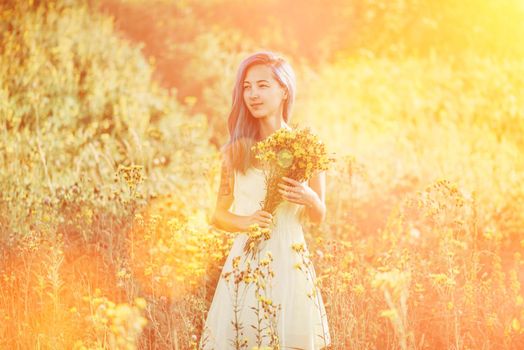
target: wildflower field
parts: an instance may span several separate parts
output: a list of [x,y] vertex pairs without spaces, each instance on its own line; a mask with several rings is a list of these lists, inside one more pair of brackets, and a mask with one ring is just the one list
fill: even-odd
[[[234,234],[210,226],[220,179],[219,148],[227,139],[226,123],[237,65],[247,54],[263,48],[284,53],[296,71],[298,87],[292,122],[312,128],[335,156],[335,162],[327,173],[326,220],[317,225],[304,219],[307,247],[313,264],[327,312],[334,349],[524,349],[524,48],[517,43],[524,34],[524,6],[517,0],[416,1],[410,0],[309,1],[296,7],[296,1],[171,1],[77,0],[22,1],[6,0],[0,6],[0,349],[197,349],[205,317]],[[267,258],[258,273],[268,276],[271,257]],[[271,302],[262,300],[271,313]]]

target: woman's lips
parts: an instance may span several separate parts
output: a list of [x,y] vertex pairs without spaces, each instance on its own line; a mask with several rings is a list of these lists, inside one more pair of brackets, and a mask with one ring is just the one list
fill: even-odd
[[262,105],[262,103],[259,103],[255,104],[251,104],[251,107],[256,108]]

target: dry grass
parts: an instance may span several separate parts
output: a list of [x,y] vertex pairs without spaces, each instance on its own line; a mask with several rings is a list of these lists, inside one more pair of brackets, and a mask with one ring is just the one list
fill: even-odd
[[[112,34],[111,23],[80,6],[50,7],[40,13],[23,7],[1,13],[16,29],[1,38],[4,50],[0,55],[0,311],[0,348],[19,349],[195,349],[202,333],[203,322],[234,235],[209,226],[219,180],[219,157],[208,141],[212,132],[202,115],[194,115],[151,81],[151,68],[138,51]],[[366,57],[341,59],[313,73],[308,67],[297,67],[301,88],[293,120],[312,127],[338,157],[327,174],[327,220],[317,227],[304,221],[307,245],[328,314],[334,349],[521,349],[524,343],[523,237],[524,223],[524,94],[522,61],[471,55],[452,58],[438,56],[396,59]],[[272,311],[260,290],[261,301],[268,309],[267,317]],[[107,67],[104,62],[114,60],[116,67]],[[58,37],[53,49],[45,45]],[[227,103],[213,108],[227,110]]]

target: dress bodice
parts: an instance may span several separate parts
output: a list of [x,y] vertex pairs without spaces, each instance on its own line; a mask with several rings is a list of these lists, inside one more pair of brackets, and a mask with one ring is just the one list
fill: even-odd
[[[265,178],[266,174],[265,170],[260,169],[253,167],[249,167],[244,174],[235,170],[234,175],[234,200],[229,210],[236,215],[250,215],[262,208],[266,192],[266,182]],[[287,201],[284,201],[277,206],[275,212],[275,216],[282,217],[286,217],[289,221],[298,222],[302,211],[303,211],[305,206]]]

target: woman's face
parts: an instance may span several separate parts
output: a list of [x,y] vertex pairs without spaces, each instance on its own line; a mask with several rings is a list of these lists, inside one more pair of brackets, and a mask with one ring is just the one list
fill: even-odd
[[245,104],[251,113],[255,118],[276,117],[281,117],[284,99],[287,95],[285,89],[273,78],[273,74],[270,67],[260,64],[249,67],[243,83],[243,96]]

